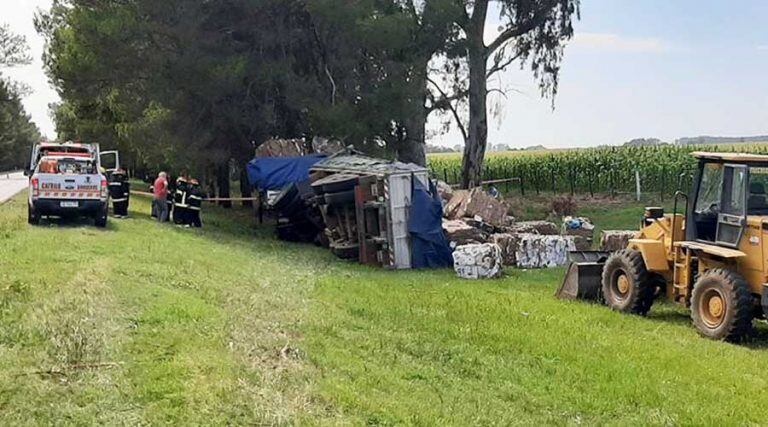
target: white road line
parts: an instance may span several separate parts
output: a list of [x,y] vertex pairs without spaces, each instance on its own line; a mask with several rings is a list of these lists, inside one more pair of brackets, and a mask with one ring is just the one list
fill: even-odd
[[28,187],[28,178],[20,172],[14,173],[0,173],[0,204],[5,202]]

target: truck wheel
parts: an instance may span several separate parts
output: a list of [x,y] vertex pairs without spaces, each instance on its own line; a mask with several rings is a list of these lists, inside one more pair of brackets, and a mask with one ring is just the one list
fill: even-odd
[[652,275],[647,270],[641,252],[626,249],[611,254],[604,267],[602,278],[602,288],[604,300],[609,307],[617,311],[635,314],[644,315],[651,309],[657,285]]
[[107,226],[108,216],[108,208],[107,206],[104,210],[97,214],[95,218],[95,226],[99,228],[104,228]]
[[36,212],[35,211],[32,206],[28,206],[28,223],[32,225],[39,225],[41,218],[41,216]]
[[694,285],[691,302],[691,314],[694,325],[701,335],[711,339],[735,342],[740,341],[750,333],[752,329],[753,308],[754,302],[747,283],[741,275],[733,271],[722,269],[711,269],[701,275]]

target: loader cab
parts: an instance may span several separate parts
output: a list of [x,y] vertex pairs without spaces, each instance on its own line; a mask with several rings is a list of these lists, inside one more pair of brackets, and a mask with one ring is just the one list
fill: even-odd
[[700,160],[687,213],[687,223],[692,225],[686,228],[686,239],[731,248],[738,248],[745,231],[748,216],[768,216],[768,156],[764,156],[734,153],[725,154],[719,153],[693,153]]

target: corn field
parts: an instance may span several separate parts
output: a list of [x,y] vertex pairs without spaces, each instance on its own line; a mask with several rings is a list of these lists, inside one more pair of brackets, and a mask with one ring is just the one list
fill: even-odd
[[[689,189],[696,163],[690,153],[694,151],[712,151],[745,152],[757,154],[768,154],[768,143],[765,144],[737,145],[618,147],[553,151],[492,153],[487,157],[483,177],[484,181],[501,180],[517,178],[514,182],[496,184],[499,188],[508,191],[518,191],[523,194],[547,192],[581,194],[601,194],[634,193],[636,184],[635,174],[639,172],[643,194],[652,193],[663,198],[672,195],[679,185],[683,191]],[[459,184],[461,172],[461,154],[429,156],[429,166],[434,176],[451,184]]]

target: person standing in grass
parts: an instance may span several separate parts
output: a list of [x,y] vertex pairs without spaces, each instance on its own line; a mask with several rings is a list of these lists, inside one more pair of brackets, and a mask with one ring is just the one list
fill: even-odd
[[166,202],[168,191],[168,187],[167,174],[164,172],[160,172],[153,186],[153,209],[157,213],[157,217],[160,222],[166,222],[168,219],[168,206]]

